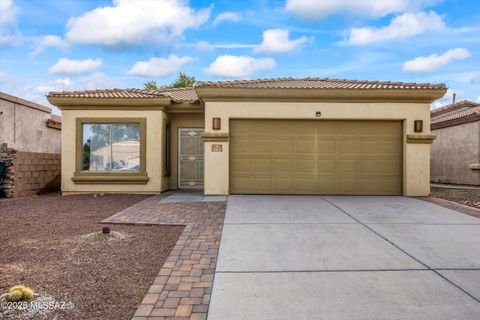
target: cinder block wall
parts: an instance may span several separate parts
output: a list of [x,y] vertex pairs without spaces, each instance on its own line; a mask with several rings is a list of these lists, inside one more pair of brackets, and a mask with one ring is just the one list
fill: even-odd
[[8,197],[20,197],[29,196],[42,193],[60,190],[60,183],[61,155],[53,153],[41,153],[17,151],[11,149],[7,150],[4,149],[0,154],[0,161],[2,161],[2,157],[7,157],[10,159],[8,167],[6,171],[6,175],[0,185],[4,195]]

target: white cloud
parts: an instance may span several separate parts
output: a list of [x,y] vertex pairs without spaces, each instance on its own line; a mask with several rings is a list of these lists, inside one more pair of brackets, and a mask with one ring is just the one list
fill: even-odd
[[184,56],[169,55],[168,58],[161,58],[153,57],[147,61],[140,61],[134,64],[128,73],[132,75],[140,76],[155,77],[161,77],[171,75],[178,72],[182,67],[183,65],[188,63],[194,60],[192,57]]
[[407,38],[427,32],[432,31],[441,30],[445,28],[445,24],[443,18],[432,11],[428,12],[422,12],[424,11],[416,13],[405,13],[392,19],[389,25],[379,28],[355,28],[351,29],[347,43],[354,45],[363,45],[397,39]]
[[49,68],[48,72],[51,74],[83,74],[92,72],[101,66],[103,62],[101,59],[95,59],[73,60],[65,58],[61,58],[56,64]]
[[229,78],[245,78],[250,76],[257,72],[275,68],[276,64],[274,60],[270,58],[255,58],[248,56],[241,56],[223,55],[216,58],[216,60],[211,63],[209,67],[203,71],[208,75]]
[[16,23],[17,9],[14,5],[12,0],[0,0],[0,46],[9,45],[13,44],[17,42],[20,36],[20,34],[17,29]]
[[94,44],[112,47],[150,43],[163,44],[171,42],[181,37],[186,29],[199,27],[208,20],[210,13],[210,8],[196,11],[188,6],[184,0],[161,0],[156,1],[142,0],[116,0],[112,6],[99,7],[78,17],[70,18],[67,24],[66,39],[72,42],[87,44]]
[[433,54],[429,56],[421,56],[416,58],[412,60],[406,61],[403,65],[402,70],[406,72],[428,72],[437,69],[446,64],[454,60],[462,60],[467,58],[471,56],[471,53],[467,49],[461,48],[455,48],[447,51],[440,55],[436,54]]
[[220,14],[214,19],[214,20],[212,24],[215,27],[222,22],[227,22],[225,21],[232,22],[238,22],[242,19],[240,17],[237,13],[231,12],[224,12]]
[[35,49],[31,52],[30,57],[34,58],[44,51],[45,49],[50,48],[58,48],[63,50],[67,48],[69,46],[67,42],[59,37],[55,35],[47,35],[39,38],[38,39],[35,44]]
[[310,41],[312,40],[303,36],[299,38],[292,40],[289,39],[289,31],[286,29],[271,29],[263,31],[263,41],[259,46],[254,49],[254,52],[259,53],[279,53],[288,52],[292,51]]
[[342,14],[359,16],[380,17],[393,13],[403,12],[415,10],[434,4],[439,1],[433,0],[348,0],[287,0],[285,9],[303,18],[319,20],[333,14]]

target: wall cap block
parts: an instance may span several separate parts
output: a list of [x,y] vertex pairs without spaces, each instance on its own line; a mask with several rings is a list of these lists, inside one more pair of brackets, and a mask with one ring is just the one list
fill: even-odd
[[436,137],[436,135],[432,134],[407,134],[407,143],[416,143],[427,144],[431,144]]
[[205,133],[202,133],[202,139],[206,142],[224,142],[229,141],[229,133],[208,132],[207,132],[203,132]]

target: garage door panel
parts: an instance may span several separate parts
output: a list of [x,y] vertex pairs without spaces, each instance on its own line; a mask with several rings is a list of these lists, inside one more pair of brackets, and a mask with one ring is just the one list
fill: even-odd
[[317,153],[324,154],[335,154],[336,152],[336,143],[335,138],[332,138],[318,137],[316,144],[316,149]]
[[316,166],[317,172],[323,173],[334,172],[335,170],[335,159],[317,159],[316,162]]
[[272,169],[275,173],[284,174],[293,174],[294,170],[294,161],[293,157],[291,158],[287,158],[273,159],[272,162]]
[[339,121],[277,120],[231,120],[230,125],[230,193],[329,194],[357,194],[398,195],[402,193],[402,167],[403,127],[401,122],[381,121]]
[[272,143],[271,139],[261,138],[256,138],[258,139],[254,139],[253,146],[254,146],[252,151],[256,154],[268,154],[272,153]]
[[295,188],[294,179],[292,176],[290,176],[278,177],[278,176],[274,178],[274,185],[277,192],[282,193],[288,193]]
[[310,136],[297,136],[295,140],[295,152],[297,153],[310,154],[314,153],[315,149],[315,143],[314,139]]
[[299,159],[297,158],[295,162],[295,171],[299,174],[306,173],[304,174],[309,174],[315,171],[315,160],[312,156],[312,158],[306,159]]
[[358,151],[358,144],[356,140],[356,137],[353,136],[349,137],[341,136],[337,141],[336,149],[338,154],[356,154]]
[[316,184],[316,193],[321,194],[335,194],[335,180],[334,176],[317,176]]
[[339,159],[336,163],[336,173],[339,174],[353,174],[357,171],[356,164],[356,160],[354,159]]
[[295,193],[306,194],[311,193],[316,187],[315,179],[312,179],[312,176],[308,175],[297,175],[295,178]]
[[237,136],[239,137],[236,137],[236,140],[235,144],[232,144],[232,152],[237,155],[242,154],[247,154],[251,153],[251,146],[252,142],[250,138],[241,136]]
[[272,159],[254,159],[253,162],[253,171],[258,173],[269,174],[272,170]]
[[272,149],[273,153],[280,154],[290,154],[294,153],[294,140],[290,138],[275,138],[273,139],[272,140]]
[[233,159],[231,159],[232,163],[232,167],[236,168],[235,169],[235,174],[249,174],[251,170],[252,165],[251,164],[251,159],[249,158],[243,158],[237,157]]

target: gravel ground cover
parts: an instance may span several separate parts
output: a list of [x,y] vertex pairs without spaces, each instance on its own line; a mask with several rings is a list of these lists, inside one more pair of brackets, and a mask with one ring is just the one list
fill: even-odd
[[103,196],[83,195],[62,197],[56,194],[28,198],[0,200],[0,295],[7,292],[10,287],[19,284],[25,285],[33,289],[38,295],[32,301],[53,303],[55,307],[42,310],[29,309],[12,311],[0,306],[0,319],[130,319],[141,301],[183,230],[181,226],[112,225],[110,235],[102,234],[100,221],[148,197],[143,195],[107,195]]
[[431,187],[431,192],[430,196],[433,197],[447,200],[456,202],[461,204],[470,206],[476,208],[480,208],[480,189],[471,189],[451,188],[435,187]]

